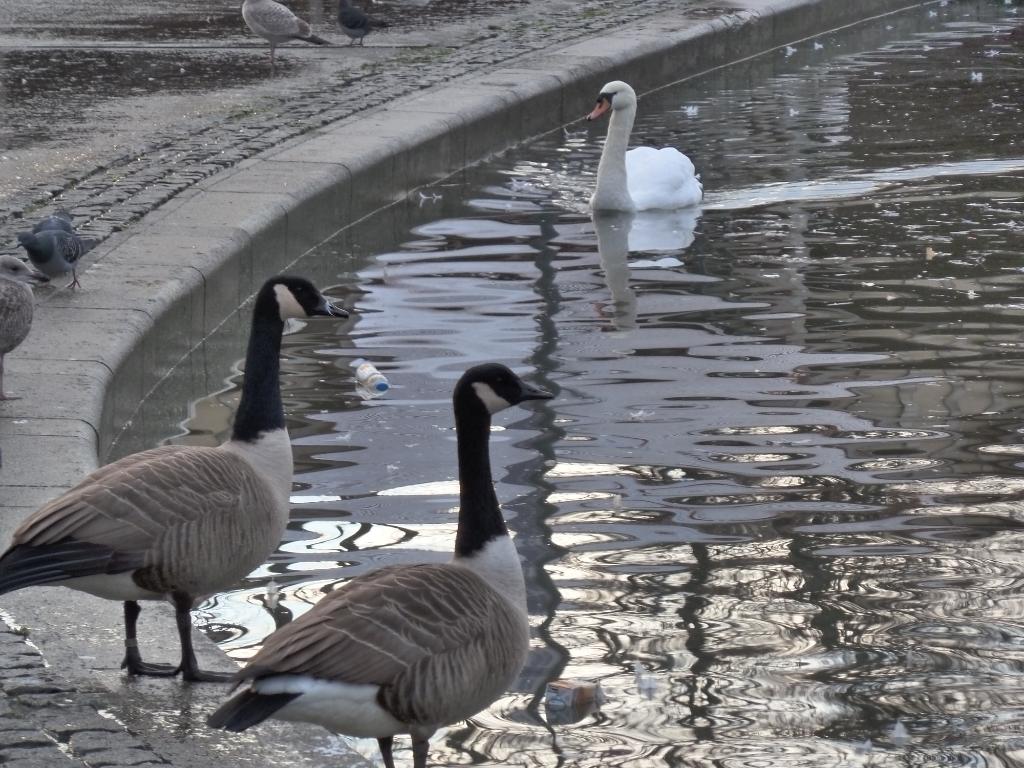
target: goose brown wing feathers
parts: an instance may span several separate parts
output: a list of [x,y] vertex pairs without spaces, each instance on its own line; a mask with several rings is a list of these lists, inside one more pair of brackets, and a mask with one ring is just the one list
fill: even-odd
[[145,551],[169,541],[178,529],[222,525],[248,509],[272,507],[271,492],[249,464],[237,455],[214,448],[166,446],[132,455],[99,469],[66,493],[43,507],[27,519],[14,534],[12,546],[40,547],[70,540],[100,544],[120,552]]
[[243,680],[283,674],[306,675],[334,682],[399,686],[411,675],[430,677],[431,669],[455,662],[455,657],[478,645],[507,623],[512,628],[504,634],[513,643],[522,639],[513,607],[478,576],[462,567],[447,564],[399,565],[365,575],[324,597],[307,615],[275,632],[239,676]]

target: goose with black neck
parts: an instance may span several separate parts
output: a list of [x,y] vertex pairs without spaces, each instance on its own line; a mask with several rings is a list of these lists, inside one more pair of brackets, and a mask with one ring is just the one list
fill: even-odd
[[[61,585],[124,603],[125,654],[122,666],[131,675],[171,676],[180,672],[186,681],[223,681],[227,675],[199,669],[192,646],[190,612],[196,601],[234,585],[265,561],[280,543],[288,518],[293,465],[280,391],[280,350],[285,321],[290,318],[347,317],[348,312],[333,305],[307,279],[283,275],[269,279],[257,294],[245,363],[245,377],[231,437],[219,446],[164,446],[133,454],[99,469],[27,518],[15,531],[11,545],[0,558],[0,594],[30,586]],[[144,662],[138,649],[137,628],[141,600],[168,600],[173,604],[181,649],[179,665]]]
[[472,367],[460,378],[453,395],[461,502],[453,558],[449,563],[390,566],[358,577],[325,596],[312,610],[268,636],[262,648],[236,676],[241,689],[209,717],[210,726],[240,732],[268,718],[317,723],[336,733],[377,739],[386,768],[394,768],[392,749],[394,735],[411,734],[415,768],[425,768],[430,737],[437,728],[466,719],[489,705],[509,687],[519,673],[530,645],[523,572],[493,488],[489,454],[490,420],[495,413],[525,401],[550,398],[551,394],[526,384],[507,367],[494,363]]

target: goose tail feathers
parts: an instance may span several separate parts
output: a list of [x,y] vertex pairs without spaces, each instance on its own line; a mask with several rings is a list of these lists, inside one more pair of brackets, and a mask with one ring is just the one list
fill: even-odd
[[114,551],[107,547],[93,543],[69,540],[42,546],[21,545],[11,548],[0,559],[0,594],[31,586],[51,584],[74,578],[104,574],[110,574],[133,570],[141,566],[141,562],[134,562],[135,558]]
[[211,727],[233,732],[240,732],[265,720],[301,694],[295,693],[260,694],[249,689],[245,689],[236,694],[211,714],[206,723]]

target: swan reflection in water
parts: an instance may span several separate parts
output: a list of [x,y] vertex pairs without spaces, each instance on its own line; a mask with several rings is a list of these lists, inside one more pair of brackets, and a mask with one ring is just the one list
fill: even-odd
[[[630,330],[636,327],[637,297],[630,283],[630,268],[673,267],[681,266],[682,262],[677,256],[693,243],[700,212],[699,207],[668,211],[643,211],[634,213],[617,211],[594,211],[592,217],[601,267],[611,295],[614,311],[612,322],[617,330]],[[659,258],[630,260],[630,253],[667,254]]]

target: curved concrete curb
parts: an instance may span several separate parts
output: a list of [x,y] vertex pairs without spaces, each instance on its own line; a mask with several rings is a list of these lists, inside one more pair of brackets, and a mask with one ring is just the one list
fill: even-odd
[[[107,457],[111,435],[135,414],[138,403],[207,336],[229,319],[267,276],[285,269],[339,230],[339,222],[355,222],[413,189],[505,148],[581,117],[600,85],[613,77],[629,80],[640,92],[876,15],[926,3],[897,0],[740,0],[735,10],[700,23],[680,12],[659,14],[614,35],[594,37],[397,100],[380,109],[332,124],[286,143],[195,185],[104,244],[91,257],[81,292],[59,291],[41,298],[29,343],[9,358],[7,386],[24,398],[0,406],[2,532],[4,540],[26,514],[76,481]],[[62,590],[46,591],[44,605],[36,589],[5,596],[5,606],[31,630],[44,655],[77,681],[99,680],[109,688],[165,713],[193,741],[202,716],[224,692],[217,686],[184,695],[178,684],[151,686],[122,680],[119,672],[121,623],[120,606]],[[142,715],[129,726],[143,730],[169,760],[185,749],[163,722]],[[172,641],[148,644],[154,657],[176,655],[169,611],[147,610],[148,637],[155,615],[160,613],[159,636]],[[204,664],[231,664],[207,644]],[[224,763],[219,740],[203,735]],[[273,764],[270,746],[259,756],[261,765]]]

